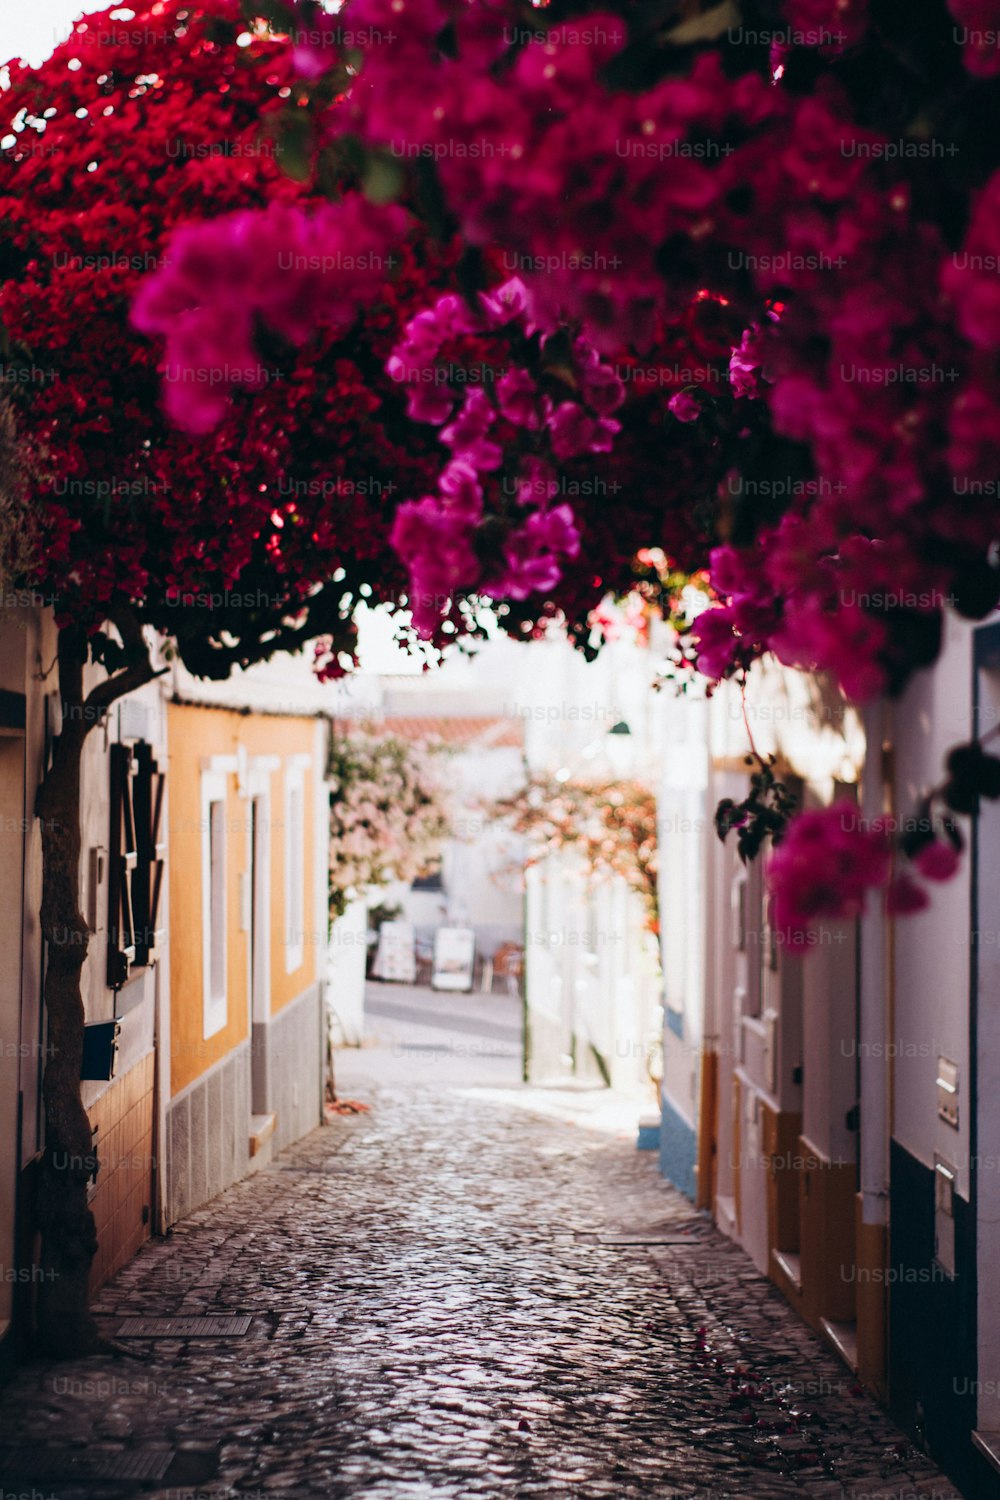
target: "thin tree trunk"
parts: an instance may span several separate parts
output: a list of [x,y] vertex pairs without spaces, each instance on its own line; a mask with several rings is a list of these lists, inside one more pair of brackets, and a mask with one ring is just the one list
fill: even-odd
[[62,726],[53,748],[52,763],[39,790],[37,809],[41,820],[43,882],[40,925],[47,945],[43,997],[48,1028],[43,1093],[46,1117],[46,1137],[37,1204],[37,1220],[42,1238],[42,1275],[38,1305],[38,1341],[48,1353],[86,1353],[97,1346],[97,1333],[88,1308],[89,1271],[97,1246],[95,1221],[87,1205],[87,1182],[95,1169],[90,1122],[82,1102],[80,1082],[84,1032],[84,1013],[80,981],[90,933],[79,909],[81,769],[85,733],[82,660],[71,632],[63,631],[58,644]]
[[79,908],[81,865],[81,765],[87,732],[103,718],[111,703],[154,676],[137,623],[121,628],[124,640],[145,659],[107,679],[85,697],[82,689],[87,640],[72,627],[60,631],[58,657],[62,723],[37,800],[42,842],[41,928],[47,946],[43,995],[48,1031],[43,1087],[46,1133],[36,1210],[42,1244],[36,1332],[38,1345],[47,1353],[69,1358],[95,1351],[99,1345],[96,1326],[89,1312],[89,1275],[98,1244],[94,1217],[87,1205],[87,1183],[97,1170],[90,1123],[80,1095],[85,1016],[80,983],[90,932]]

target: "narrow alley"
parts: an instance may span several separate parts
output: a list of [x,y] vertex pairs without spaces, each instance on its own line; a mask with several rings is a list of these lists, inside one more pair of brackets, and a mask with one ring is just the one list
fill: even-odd
[[465,997],[437,997],[423,1017],[415,992],[405,1004],[368,1006],[372,1045],[338,1058],[338,1092],[370,1104],[370,1111],[336,1118],[180,1223],[166,1240],[152,1241],[98,1298],[101,1327],[121,1352],[74,1364],[28,1363],[10,1386],[0,1424],[2,1491],[76,1500],[151,1494],[175,1500],[212,1496],[402,1500],[426,1496],[671,1497],[710,1500],[801,1495],[859,1500],[950,1500],[959,1493],[897,1431],[733,1244],[662,1180],[653,1153],[640,1151],[608,1091],[527,1088],[521,1084],[517,1000],[487,1027],[460,1015]]

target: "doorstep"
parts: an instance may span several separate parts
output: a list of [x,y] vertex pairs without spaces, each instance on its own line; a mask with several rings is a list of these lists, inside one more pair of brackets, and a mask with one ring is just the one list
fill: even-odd
[[266,1142],[272,1135],[275,1129],[277,1116],[273,1113],[251,1115],[249,1148],[251,1157],[256,1156],[261,1150]]
[[801,1297],[802,1287],[801,1256],[796,1252],[772,1249],[771,1256],[772,1266],[776,1274],[776,1282],[781,1290],[787,1286],[796,1298]]
[[738,1240],[738,1231],[735,1201],[733,1197],[717,1194],[715,1201],[715,1218],[721,1230],[731,1238]]
[[976,1449],[996,1471],[1000,1472],[1000,1431],[990,1430],[981,1431],[973,1430],[971,1435],[973,1445]]
[[847,1366],[856,1374],[858,1370],[858,1355],[857,1326],[856,1322],[845,1322],[824,1318],[820,1320],[823,1333]]

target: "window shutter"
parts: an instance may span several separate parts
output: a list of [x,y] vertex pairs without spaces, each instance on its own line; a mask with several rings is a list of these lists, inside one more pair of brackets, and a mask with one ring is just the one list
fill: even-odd
[[136,833],[137,865],[132,885],[135,944],[134,966],[150,964],[155,961],[162,930],[156,926],[164,871],[166,846],[161,840],[161,832],[165,778],[159,770],[150,745],[141,741],[135,746],[134,757],[135,768],[133,804]]
[[126,981],[136,956],[133,898],[133,882],[138,860],[133,802],[134,760],[130,747],[116,744],[110,747],[110,814],[108,904],[108,952],[107,983],[113,989],[119,989]]

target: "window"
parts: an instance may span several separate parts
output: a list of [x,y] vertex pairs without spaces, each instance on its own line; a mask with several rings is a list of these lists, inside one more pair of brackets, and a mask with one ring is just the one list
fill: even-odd
[[285,965],[287,973],[292,973],[302,966],[304,959],[305,937],[305,799],[304,773],[310,757],[295,756],[286,763],[284,807],[285,815],[284,848],[285,942]]
[[203,976],[203,1035],[206,1039],[225,1028],[227,1017],[227,851],[226,774],[219,771],[203,771],[201,786],[202,886]]

